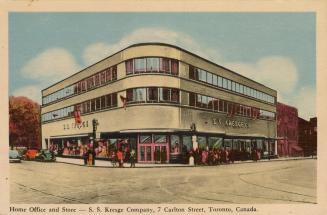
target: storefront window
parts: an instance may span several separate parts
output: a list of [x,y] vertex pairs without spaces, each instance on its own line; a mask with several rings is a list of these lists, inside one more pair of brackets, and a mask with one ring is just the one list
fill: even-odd
[[208,143],[209,149],[219,149],[223,147],[223,139],[219,137],[208,137]]
[[224,139],[224,146],[226,150],[230,150],[232,146],[232,139]]
[[198,147],[199,149],[206,150],[207,148],[207,142],[206,144],[207,141],[205,136],[199,136],[197,137]]
[[193,148],[192,137],[187,135],[183,135],[182,138],[182,152],[185,153],[189,152]]
[[179,154],[180,152],[180,139],[178,135],[171,135],[170,138],[171,144],[170,149],[170,153],[175,154]]

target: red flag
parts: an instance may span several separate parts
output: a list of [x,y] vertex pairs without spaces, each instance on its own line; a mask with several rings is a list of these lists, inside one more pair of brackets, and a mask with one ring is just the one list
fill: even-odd
[[81,115],[80,110],[75,110],[74,113],[75,122],[76,124],[80,124],[82,122],[81,117]]
[[120,98],[123,104],[124,109],[126,110],[126,101],[127,101],[125,97],[121,95],[120,94]]

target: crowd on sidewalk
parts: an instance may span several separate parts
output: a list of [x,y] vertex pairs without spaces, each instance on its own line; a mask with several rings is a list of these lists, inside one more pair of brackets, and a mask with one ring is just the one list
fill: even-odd
[[262,153],[260,150],[254,149],[250,152],[245,150],[240,151],[238,150],[229,150],[224,148],[220,149],[205,149],[205,150],[197,148],[198,149],[190,151],[189,156],[190,157],[192,157],[194,161],[194,165],[216,165],[223,164],[234,163],[234,161],[241,161],[250,160],[257,161],[261,159],[261,155]]

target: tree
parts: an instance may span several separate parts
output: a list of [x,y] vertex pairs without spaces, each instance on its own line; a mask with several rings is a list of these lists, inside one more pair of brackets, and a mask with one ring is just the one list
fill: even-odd
[[9,96],[9,139],[10,143],[8,144],[12,147],[17,146],[24,146],[30,148],[41,148],[41,132],[40,125],[41,127],[40,118],[40,105],[37,103],[26,97],[19,97]]

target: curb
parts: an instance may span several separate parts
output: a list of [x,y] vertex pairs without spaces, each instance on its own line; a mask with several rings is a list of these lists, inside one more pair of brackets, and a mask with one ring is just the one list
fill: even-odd
[[[192,166],[188,165],[182,166],[171,165],[163,166],[144,166],[134,167],[135,170],[135,168],[179,168],[177,167],[185,168],[204,167],[222,166],[235,165],[241,164],[258,163],[275,162],[288,161],[307,160],[317,160],[317,157],[312,157],[314,158],[308,157],[305,157],[301,158],[296,158],[282,159],[260,160],[256,162],[252,161],[238,161],[234,163],[223,164],[208,166],[210,165],[196,165]],[[128,169],[133,169],[133,168],[129,167],[124,167],[122,168],[110,166],[89,166],[81,164],[72,163],[63,161],[57,161],[54,163],[62,163],[71,165],[87,167],[92,168],[101,168]]]

